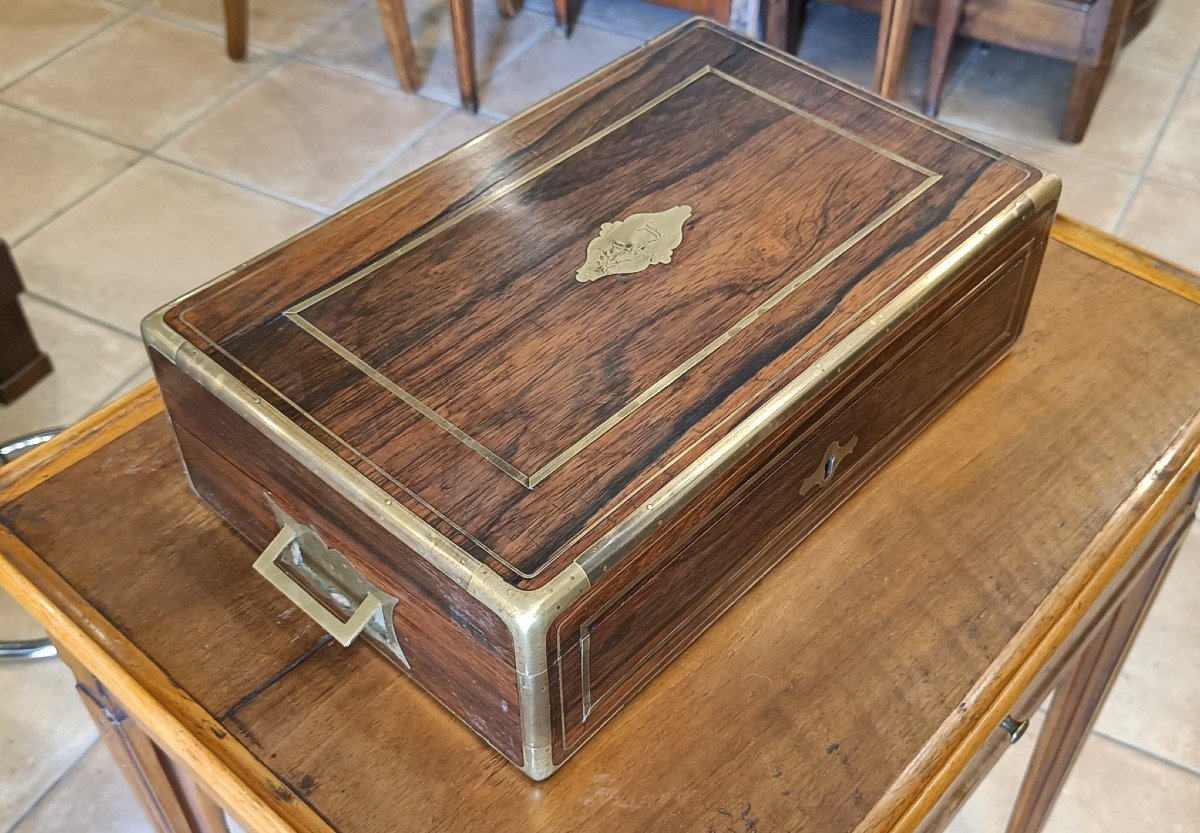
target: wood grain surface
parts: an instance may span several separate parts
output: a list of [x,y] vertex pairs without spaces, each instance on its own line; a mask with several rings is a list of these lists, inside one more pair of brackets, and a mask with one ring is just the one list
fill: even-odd
[[[165,320],[237,378],[465,551],[522,587],[536,587],[591,545],[667,482],[668,472],[697,458],[744,418],[1038,179],[1041,173],[850,88],[787,57],[698,21],[674,32],[414,174],[171,309]],[[573,278],[601,224],[680,205],[693,208],[671,262],[628,277],[581,283]]]
[[[1127,254],[1109,239],[1064,223],[1062,235],[1098,258],[1056,242],[1048,252],[1024,336],[1007,359],[944,414],[716,624],[552,780],[532,785],[372,651],[299,638],[293,611],[248,566],[255,552],[187,491],[151,388],[86,422],[61,441],[0,472],[0,581],[77,655],[163,745],[203,778],[242,821],[259,830],[612,830],[912,831],[1028,690],[1169,523],[1176,523],[1200,469],[1199,305],[1160,287],[1180,278],[1171,268]],[[68,530],[89,504],[87,547]],[[282,665],[292,641],[301,661]],[[1133,276],[1106,261],[1129,263]]]

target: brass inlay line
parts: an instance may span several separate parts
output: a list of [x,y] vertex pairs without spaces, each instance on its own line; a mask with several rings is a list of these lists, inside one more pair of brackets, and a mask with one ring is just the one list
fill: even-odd
[[[190,307],[179,310],[179,319],[201,342],[252,378],[260,385],[327,435],[332,443],[343,448],[400,491],[492,558],[523,579],[534,579],[558,556],[588,534],[652,482],[652,477],[594,519],[565,543],[542,565],[531,572],[519,568],[381,467],[227,350],[189,318]],[[941,137],[1007,165],[1005,158],[989,148],[944,130],[938,124],[921,122],[901,109],[884,106],[889,114],[912,123]],[[777,63],[833,86],[844,94],[878,106],[861,92],[832,78],[817,74],[798,62],[790,62],[751,43],[743,46]],[[908,278],[943,248],[935,247],[873,298],[868,306]],[[665,468],[686,457],[688,453],[730,419],[732,415],[725,417],[664,464]],[[968,226],[994,209],[1001,201],[1020,189],[1028,176],[980,209],[963,226]],[[857,312],[850,321],[839,327],[796,359],[789,367],[803,361],[829,342],[861,316]],[[213,296],[224,294],[253,279],[264,267],[259,267],[229,281],[215,290]],[[557,110],[573,99],[570,94],[582,81],[551,98]],[[403,182],[412,179],[428,168],[429,164],[397,180]],[[467,144],[477,142],[502,129],[496,126]],[[398,192],[375,208],[381,208],[400,196]],[[270,251],[278,251],[292,241],[285,241]],[[335,217],[348,213],[352,207],[341,210]],[[773,385],[773,381],[764,382],[764,388]],[[318,224],[325,226],[331,219]]]
[[[712,67],[705,67],[606,128],[565,151],[511,184],[446,220],[383,258],[285,310],[285,317],[341,358],[526,488],[531,490],[655,396],[660,393],[789,296],[804,284],[941,179],[940,175],[863,139]],[[822,128],[849,139],[888,159],[922,174],[926,179],[873,219],[721,334],[531,474],[527,474],[399,385],[304,317],[302,313],[317,303],[329,298],[523,185],[646,112],[701,78],[712,74]]]

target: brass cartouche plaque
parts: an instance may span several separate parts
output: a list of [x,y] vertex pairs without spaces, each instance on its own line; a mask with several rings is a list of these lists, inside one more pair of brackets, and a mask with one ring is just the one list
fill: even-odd
[[591,282],[610,275],[630,275],[643,271],[651,265],[669,263],[676,247],[681,243],[684,223],[692,214],[692,207],[680,205],[661,212],[633,214],[624,220],[602,224],[598,237],[589,242],[585,264],[576,272],[576,281]]

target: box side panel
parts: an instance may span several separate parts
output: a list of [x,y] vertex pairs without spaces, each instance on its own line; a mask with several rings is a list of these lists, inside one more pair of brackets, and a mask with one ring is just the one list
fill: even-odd
[[[398,640],[410,668],[404,669],[387,650],[380,651],[513,763],[523,765],[519,700],[511,633],[497,616],[356,509],[309,470],[301,466],[158,353],[151,351],[154,367],[192,484],[197,493],[257,547],[264,548],[281,529],[270,504],[315,531],[324,543],[346,556],[367,580],[398,599],[393,618]],[[392,569],[384,575],[374,567],[376,553],[387,553]],[[248,571],[246,580],[264,580]]]
[[907,325],[884,352],[873,355],[798,423],[783,428],[762,452],[733,471],[558,618],[550,635],[553,721],[556,763],[570,755],[647,682],[837,506],[1008,351],[1022,327],[1053,216],[1052,205],[972,266],[933,304]]

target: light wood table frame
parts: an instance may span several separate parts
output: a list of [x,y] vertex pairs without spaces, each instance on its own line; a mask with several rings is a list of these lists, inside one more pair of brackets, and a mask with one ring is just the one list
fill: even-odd
[[223,831],[222,807],[254,831],[638,830],[905,831],[940,829],[1048,693],[1055,694],[1010,824],[1011,833],[1040,829],[1192,519],[1200,471],[1200,286],[1193,276],[1089,228],[1059,220],[1024,336],[1015,351],[772,572],[559,773],[539,785],[524,779],[369,649],[333,646],[251,571],[254,552],[186,490],[156,390],[148,384],[0,472],[0,581],[49,631],[78,680],[80,694],[159,831]]

